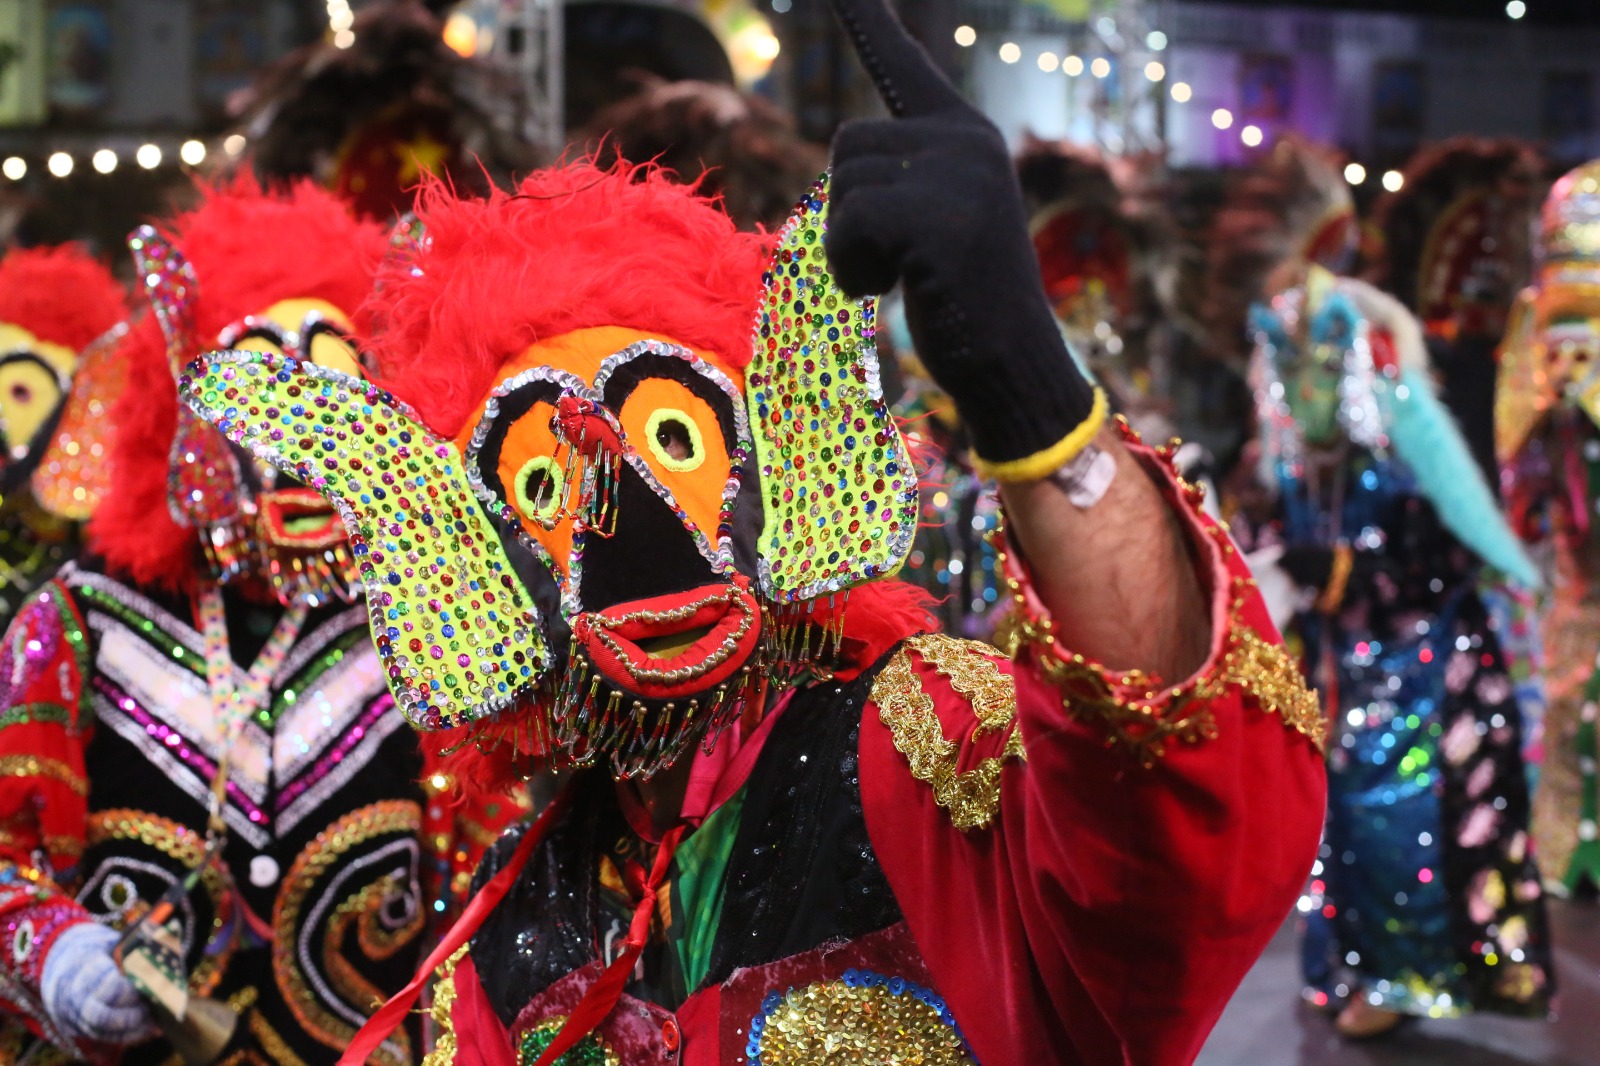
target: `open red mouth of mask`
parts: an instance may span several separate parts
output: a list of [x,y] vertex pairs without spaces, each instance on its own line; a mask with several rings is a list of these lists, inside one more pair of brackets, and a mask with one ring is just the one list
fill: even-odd
[[294,487],[264,491],[257,497],[258,529],[263,538],[274,547],[310,551],[324,550],[341,544],[346,539],[346,530],[339,516],[319,493],[308,488]]
[[573,636],[602,675],[613,684],[648,698],[673,699],[705,692],[728,681],[751,661],[761,637],[760,609],[757,600],[742,582],[705,585],[691,590],[629,601],[578,615],[571,622]]

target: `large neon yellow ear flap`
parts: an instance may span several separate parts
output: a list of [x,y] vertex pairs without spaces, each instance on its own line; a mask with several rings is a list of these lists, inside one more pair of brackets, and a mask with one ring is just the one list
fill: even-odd
[[276,354],[224,351],[203,356],[180,380],[180,397],[197,415],[219,428],[227,437],[322,493],[342,516],[366,587],[370,627],[394,697],[405,717],[419,729],[448,729],[505,709],[537,684],[547,661],[538,615],[465,477],[463,460],[453,444],[432,434],[409,408],[365,380]]
[[764,505],[764,525],[758,547],[760,592],[769,600],[783,605],[817,599],[898,570],[910,550],[917,516],[916,479],[909,451],[882,396],[875,342],[875,301],[846,298],[832,279],[822,242],[827,220],[828,177],[814,184],[783,228],[764,286],[754,335],[755,354],[746,371],[746,396]]

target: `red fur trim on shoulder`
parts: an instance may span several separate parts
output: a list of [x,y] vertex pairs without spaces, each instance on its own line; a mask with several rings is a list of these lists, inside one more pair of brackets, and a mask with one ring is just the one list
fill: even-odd
[[385,265],[373,304],[386,329],[370,342],[385,384],[417,408],[434,432],[453,438],[482,402],[500,368],[535,342],[583,328],[610,325],[655,332],[714,352],[736,367],[749,362],[755,306],[772,238],[738,231],[713,201],[650,166],[601,168],[587,160],[538,171],[522,181],[513,195],[497,189],[486,199],[462,199],[436,178],[424,184],[417,209],[431,243],[418,260]]
[[486,754],[474,742],[463,743],[468,727],[441,731],[418,731],[418,737],[429,773],[443,773],[449,778],[452,788],[441,797],[452,806],[480,807],[513,794],[525,782],[529,759],[514,759],[512,744],[504,743],[494,744]]
[[[162,227],[194,267],[198,281],[193,356],[214,345],[222,328],[286,298],[320,298],[354,315],[369,293],[372,275],[388,244],[384,227],[355,219],[334,195],[306,181],[268,193],[248,175],[219,186],[200,186],[201,204]],[[177,418],[176,390],[163,341],[153,315],[145,315],[121,345],[129,369],[128,384],[109,415],[117,428],[110,458],[114,486],[89,525],[90,548],[104,558],[110,571],[143,583],[185,592],[195,579],[196,535],[171,519],[167,498],[167,462]]]
[[11,250],[0,259],[0,320],[26,329],[40,339],[79,352],[127,316],[125,293],[105,265],[74,244],[61,246]]
[[880,579],[851,590],[845,609],[842,648],[845,663],[836,673],[842,679],[852,678],[874,663],[901,641],[918,633],[939,631],[941,627],[934,612],[935,600],[925,589],[900,580]]

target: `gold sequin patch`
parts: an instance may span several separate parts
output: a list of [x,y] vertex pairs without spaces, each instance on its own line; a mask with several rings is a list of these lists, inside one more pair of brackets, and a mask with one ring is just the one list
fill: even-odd
[[[960,830],[988,827],[999,810],[1000,773],[1007,758],[1026,759],[1020,732],[1017,728],[1014,680],[1000,670],[983,645],[940,635],[925,635],[907,640],[875,679],[871,698],[898,751],[907,758],[913,777],[932,786],[936,803],[948,811],[953,825]],[[950,682],[952,689],[970,704],[977,722],[971,736],[1011,728],[1001,756],[985,758],[965,774],[957,771],[961,747],[945,737],[933,701],[924,690],[908,653],[912,650]]]
[[0,777],[42,777],[65,783],[77,796],[88,797],[88,786],[87,779],[61,761],[29,755],[13,755],[0,756]]
[[974,1060],[943,1000],[931,991],[901,979],[852,969],[843,978],[814,983],[804,988],[769,994],[752,1024],[745,1053],[752,1066],[807,1066],[818,1063],[919,1063],[928,1066],[974,1066]]

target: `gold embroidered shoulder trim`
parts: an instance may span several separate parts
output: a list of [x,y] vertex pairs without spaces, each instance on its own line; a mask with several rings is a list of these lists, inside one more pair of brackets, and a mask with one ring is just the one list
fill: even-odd
[[457,995],[455,980],[455,972],[459,963],[468,953],[471,944],[464,944],[439,966],[437,973],[438,979],[434,989],[431,1007],[431,1015],[438,1032],[434,1048],[422,1059],[422,1066],[453,1066],[456,1057],[457,1041],[453,1020],[453,1010]]
[[[1006,759],[1027,759],[1017,724],[1014,681],[986,653],[986,646],[941,635],[926,635],[907,640],[874,680],[871,697],[898,751],[907,758],[913,777],[932,786],[936,803],[948,811],[953,825],[961,831],[990,826],[999,810],[1001,769]],[[957,771],[960,747],[945,736],[933,701],[923,689],[909,654],[913,650],[951,684],[951,689],[970,703],[977,722],[971,736],[1011,729],[1001,756],[986,758],[964,774]]]

